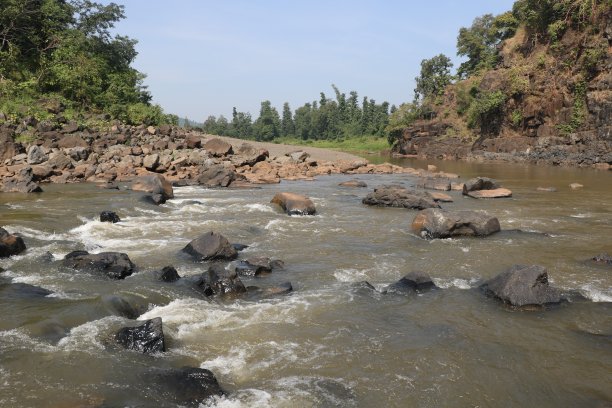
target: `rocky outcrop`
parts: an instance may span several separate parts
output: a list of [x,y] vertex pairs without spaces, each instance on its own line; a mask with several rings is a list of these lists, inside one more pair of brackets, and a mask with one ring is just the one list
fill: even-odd
[[31,167],[23,167],[12,177],[4,180],[1,191],[4,192],[30,193],[43,192],[42,188],[34,181],[34,177],[33,172]]
[[148,320],[141,325],[132,327],[125,327],[121,329],[116,333],[115,338],[118,343],[127,349],[137,351],[146,354],[166,351],[164,336],[162,325],[162,319],[159,317]]
[[22,238],[18,236],[10,234],[3,228],[0,228],[0,258],[3,258],[19,254],[26,250],[26,246]]
[[386,287],[383,293],[393,293],[404,294],[417,292],[418,293],[437,288],[437,287],[429,276],[423,272],[416,271],[409,273],[398,281]]
[[215,295],[220,296],[237,296],[246,293],[246,288],[235,271],[226,270],[222,265],[216,264],[209,267],[209,269],[199,277],[195,284],[195,289],[206,296],[211,296]]
[[510,305],[519,307],[537,305],[543,305],[562,302],[563,298],[561,292],[557,289],[550,286],[548,280],[548,274],[544,267],[537,265],[515,265],[504,272],[482,284],[481,288],[486,294],[497,298]]
[[73,251],[65,256],[63,263],[64,266],[72,269],[95,272],[100,272],[112,279],[123,279],[132,274],[136,266],[132,263],[127,254],[115,252],[104,252],[96,254],[91,254],[86,251]]
[[316,212],[316,208],[311,199],[305,196],[293,193],[284,192],[278,193],[272,198],[271,203],[279,205],[288,215],[314,215]]
[[237,177],[235,169],[232,165],[215,164],[210,166],[204,170],[201,171],[197,181],[198,184],[208,187],[228,187]]
[[227,239],[220,234],[210,231],[193,240],[182,249],[182,251],[188,254],[197,261],[233,260],[238,256],[237,252]]
[[362,200],[363,204],[374,206],[395,207],[413,209],[438,208],[440,206],[436,203],[431,195],[425,192],[419,192],[396,185],[385,185],[375,189]]
[[426,209],[419,212],[415,217],[412,223],[412,230],[421,237],[429,239],[457,237],[458,236],[467,236],[484,237],[500,231],[500,225],[497,218],[490,216],[483,212],[475,211],[451,211],[439,209]]
[[103,211],[102,213],[101,211],[99,218],[100,222],[103,222],[116,223],[121,221],[120,218],[115,212],[111,211]]
[[155,275],[157,280],[170,283],[178,281],[181,278],[176,269],[172,266],[165,266],[159,271],[154,271],[154,275]]

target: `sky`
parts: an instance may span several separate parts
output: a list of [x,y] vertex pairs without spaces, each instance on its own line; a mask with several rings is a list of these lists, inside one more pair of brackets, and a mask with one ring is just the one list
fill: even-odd
[[443,53],[451,58],[457,67],[461,61],[456,55],[456,38],[460,28],[470,26],[475,17],[488,13],[498,14],[511,9],[514,0],[439,0],[433,1],[397,0],[258,0],[174,0],[113,0],[125,6],[126,18],[115,25],[115,32],[138,40],[135,68],[148,75],[145,82],[153,96],[153,102],[161,105],[166,112],[202,122],[210,115],[231,117],[232,108],[258,116],[261,101],[268,100],[281,112],[283,103],[288,102],[293,110],[307,102],[320,99],[320,91],[333,98],[333,83],[343,92],[357,91],[361,100],[363,96],[397,105],[413,100],[414,79],[419,73],[421,60]]

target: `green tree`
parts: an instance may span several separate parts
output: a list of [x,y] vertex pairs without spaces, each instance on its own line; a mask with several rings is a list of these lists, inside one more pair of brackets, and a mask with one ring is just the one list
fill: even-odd
[[311,125],[312,121],[312,113],[313,111],[312,106],[309,102],[304,105],[296,109],[294,118],[295,126],[295,133],[297,137],[303,140],[311,139],[312,133]]
[[293,137],[295,134],[295,124],[293,119],[293,115],[288,102],[285,102],[283,105],[282,117],[281,122],[281,136],[286,137]]
[[261,141],[270,141],[280,136],[280,119],[277,109],[271,106],[271,101],[266,100],[261,103],[260,114],[254,124],[253,129],[256,140]]
[[426,98],[442,95],[446,86],[451,83],[452,78],[450,71],[453,65],[448,57],[443,54],[440,54],[429,59],[425,59],[421,61],[421,68],[420,75],[415,78],[416,86],[414,91],[415,95],[415,103],[423,102]]
[[233,109],[230,135],[237,138],[246,139],[251,139],[253,130],[252,127],[252,119],[250,113],[246,112],[238,112],[235,107]]

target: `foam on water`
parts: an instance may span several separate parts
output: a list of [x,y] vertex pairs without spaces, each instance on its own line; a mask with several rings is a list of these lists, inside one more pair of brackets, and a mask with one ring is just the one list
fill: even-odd
[[119,323],[125,320],[117,316],[108,316],[101,319],[88,322],[71,329],[69,335],[63,338],[58,342],[57,347],[62,350],[69,351],[85,351],[93,353],[97,353],[106,349],[103,340],[111,327],[115,326]]
[[282,401],[268,392],[257,389],[244,389],[231,394],[232,396],[214,397],[204,402],[199,405],[200,408],[249,408],[256,407],[267,408],[280,407],[289,401],[286,399],[282,398]]
[[581,286],[580,288],[584,296],[588,298],[594,302],[612,302],[612,288],[604,289],[597,287],[592,283]]
[[439,287],[444,289],[451,288],[456,288],[465,290],[470,289],[478,282],[478,278],[463,279],[465,278],[452,278],[450,279],[433,279],[434,283]]

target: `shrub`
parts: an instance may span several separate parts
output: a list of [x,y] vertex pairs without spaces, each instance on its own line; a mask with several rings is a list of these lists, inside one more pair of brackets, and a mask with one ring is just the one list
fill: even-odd
[[500,90],[492,92],[482,92],[474,99],[467,111],[467,123],[470,128],[480,127],[482,131],[487,122],[492,122],[503,113],[503,108],[506,98],[505,94]]

